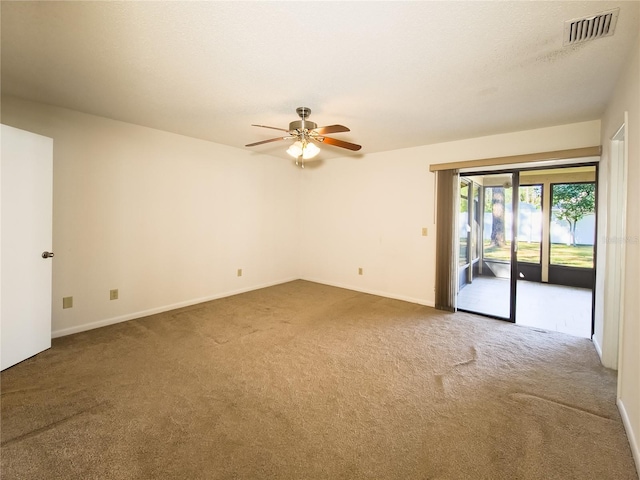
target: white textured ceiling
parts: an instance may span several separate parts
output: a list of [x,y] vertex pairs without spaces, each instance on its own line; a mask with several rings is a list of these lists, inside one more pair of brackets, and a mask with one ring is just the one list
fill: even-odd
[[[358,153],[324,145],[321,158],[377,152],[478,136],[597,119],[601,115],[639,30],[639,2],[584,1],[430,2],[1,2],[2,93],[242,148],[245,144],[278,136],[278,132],[249,126],[255,123],[287,128],[290,121],[297,120],[296,107],[307,106],[313,111],[310,119],[319,125],[344,124],[352,131],[332,136],[364,145]],[[563,21],[620,7],[616,35],[575,46],[563,47]],[[285,157],[285,141],[252,147],[257,152]]]

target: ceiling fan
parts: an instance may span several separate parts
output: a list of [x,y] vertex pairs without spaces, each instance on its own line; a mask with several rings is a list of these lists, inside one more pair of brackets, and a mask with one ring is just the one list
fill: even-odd
[[327,134],[349,132],[349,128],[341,125],[332,125],[318,128],[316,123],[307,120],[312,111],[307,107],[299,107],[295,110],[301,119],[289,123],[289,129],[253,124],[253,126],[272,129],[282,131],[287,133],[287,135],[245,145],[250,147],[272,142],[276,141],[292,139],[296,141],[288,148],[287,153],[296,159],[296,164],[304,168],[304,161],[315,157],[321,150],[312,142],[322,143],[348,149],[356,152],[362,148],[360,145],[325,136]]

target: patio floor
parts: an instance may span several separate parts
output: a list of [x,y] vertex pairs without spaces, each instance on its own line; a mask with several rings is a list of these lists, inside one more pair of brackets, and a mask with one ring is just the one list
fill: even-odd
[[[588,289],[524,281],[518,281],[517,285],[516,318],[516,324],[561,332],[580,337],[591,338],[592,298],[592,290]],[[509,318],[509,280],[495,277],[476,277],[471,284],[467,284],[458,294],[458,309],[505,318]]]

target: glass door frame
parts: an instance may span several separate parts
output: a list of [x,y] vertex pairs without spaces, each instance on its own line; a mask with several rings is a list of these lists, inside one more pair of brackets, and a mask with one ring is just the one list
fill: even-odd
[[[588,161],[590,162],[561,163],[536,167],[527,166],[521,168],[515,167],[484,170],[471,170],[460,173],[460,177],[485,176],[503,174],[512,174],[512,202],[512,219],[511,232],[512,236],[510,262],[510,311],[509,318],[458,308],[458,310],[474,313],[501,320],[516,323],[517,285],[519,275],[517,257],[518,248],[519,208],[519,198],[520,172],[527,171],[558,169],[576,167],[595,167],[595,210],[596,214],[595,239],[598,239],[597,224],[598,200],[598,178],[599,162]],[[595,280],[592,291],[591,335],[594,332],[596,287]],[[597,260],[597,241],[595,241],[593,254],[594,270],[593,274],[595,279]],[[543,195],[551,195],[553,192],[543,192]]]
[[511,171],[512,177],[512,212],[511,233],[512,237],[511,246],[511,254],[510,265],[511,269],[510,282],[510,313],[508,321],[515,324],[516,320],[517,283],[518,279],[518,264],[517,260],[518,246],[519,218],[519,196],[520,170]]
[[[517,258],[518,207],[519,170],[507,169],[498,171],[485,171],[461,173],[458,185],[465,183],[468,187],[468,198],[476,198],[473,194],[474,186],[479,184],[470,179],[464,177],[510,175],[509,186],[505,186],[505,193],[507,188],[511,189],[511,228],[510,232],[511,240],[509,247],[509,294],[508,305],[509,311],[507,316],[502,316],[498,313],[482,312],[474,311],[457,306],[457,310],[480,314],[492,318],[515,323],[516,307],[517,269],[518,271]],[[459,277],[457,282],[458,292],[461,286],[460,270],[465,269],[465,278],[473,280],[473,259],[469,248],[466,249],[469,254],[468,262],[464,265],[457,263]],[[480,265],[485,261],[484,248],[484,235],[482,238],[476,239],[482,251],[478,256],[478,261]],[[481,211],[484,212],[484,203],[486,199],[486,186],[482,185],[479,199],[482,203]],[[459,243],[460,235],[460,223],[458,220],[456,239]],[[469,201],[467,215],[469,215],[473,202]],[[468,248],[472,243],[467,236],[467,242]],[[505,204],[504,220],[506,220],[506,202]],[[508,233],[505,229],[505,237],[508,237]],[[460,253],[460,245],[456,250]],[[456,194],[460,197],[461,191]],[[459,257],[455,260],[459,262]]]

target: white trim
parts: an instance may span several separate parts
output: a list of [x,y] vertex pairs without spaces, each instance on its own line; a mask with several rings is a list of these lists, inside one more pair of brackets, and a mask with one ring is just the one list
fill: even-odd
[[[624,308],[626,287],[625,282],[626,278],[625,274],[626,262],[626,246],[622,242],[620,253],[620,266],[621,270],[618,279],[620,291],[619,302],[618,333],[617,345],[618,349],[617,366],[618,373],[617,392],[617,399],[620,401],[622,393],[624,334]],[[627,139],[628,111],[624,111],[624,122],[614,136],[611,142],[616,141],[617,145],[621,140],[623,142],[622,163],[623,190],[621,193],[623,199],[621,225],[621,236],[626,236],[626,225],[628,189],[628,182],[627,178],[628,170],[628,143]],[[640,466],[637,455],[636,458],[636,465]]]
[[[601,341],[601,361],[604,366],[616,370],[620,367],[621,343],[624,313],[625,275],[625,250],[627,198],[627,143],[624,137],[627,126],[627,115],[625,114],[624,121],[609,142],[607,177],[606,212],[606,226],[604,234],[605,249],[604,256],[605,261],[603,285],[603,319]],[[620,391],[620,380],[618,386],[618,396]]]
[[595,335],[592,335],[591,339],[596,351],[599,356],[601,362],[602,364],[602,350],[600,345],[599,344]]
[[209,296],[184,301],[173,304],[127,314],[116,317],[109,318],[77,326],[52,331],[52,338],[55,338],[82,332],[106,326],[173,310],[206,302],[243,293],[273,286],[297,280],[297,277],[290,278],[230,291]]
[[435,302],[402,295],[397,295],[392,293],[369,289],[364,289],[360,287],[333,282],[328,282],[311,278],[300,278],[303,280],[344,289],[378,296],[385,298],[393,299],[435,308]]
[[627,436],[632,453],[636,466],[637,471],[640,472],[640,447],[634,431],[633,430],[632,426],[622,399],[618,399],[617,404]]

